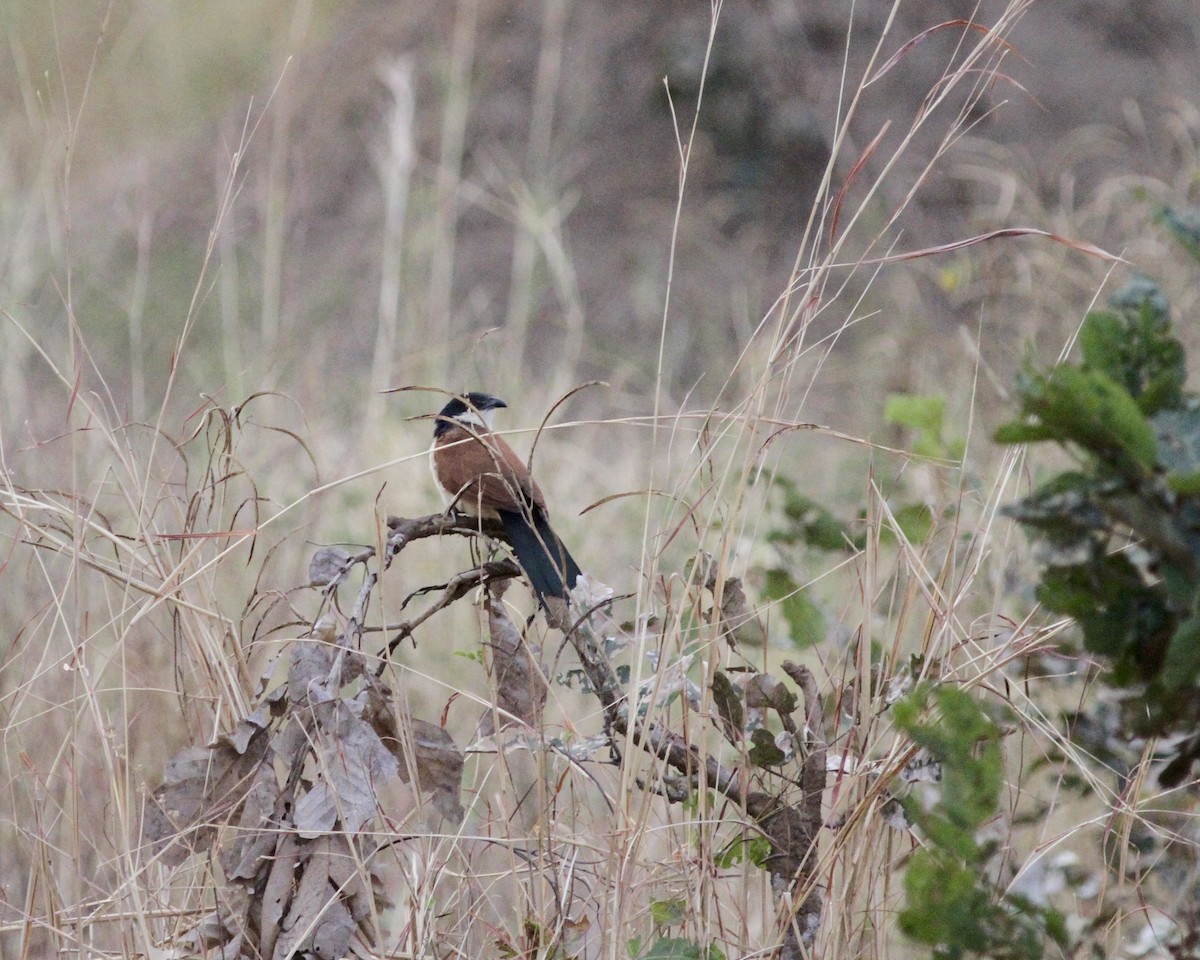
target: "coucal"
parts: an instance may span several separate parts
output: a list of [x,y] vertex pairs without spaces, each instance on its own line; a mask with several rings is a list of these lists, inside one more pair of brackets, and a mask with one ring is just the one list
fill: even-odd
[[495,409],[508,407],[504,401],[487,393],[472,392],[450,400],[436,417],[431,463],[436,480],[450,498],[452,506],[467,513],[501,520],[514,555],[543,607],[548,596],[567,599],[581,570],[549,524],[544,495],[526,466],[504,439],[491,431]]

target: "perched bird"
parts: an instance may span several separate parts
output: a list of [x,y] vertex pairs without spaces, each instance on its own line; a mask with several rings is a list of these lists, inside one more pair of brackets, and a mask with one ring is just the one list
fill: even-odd
[[581,570],[550,526],[544,496],[523,461],[502,438],[491,431],[495,409],[508,407],[503,400],[480,391],[452,399],[437,415],[432,452],[432,465],[435,478],[456,508],[469,514],[501,520],[517,561],[541,603],[546,609],[548,596],[567,599]]

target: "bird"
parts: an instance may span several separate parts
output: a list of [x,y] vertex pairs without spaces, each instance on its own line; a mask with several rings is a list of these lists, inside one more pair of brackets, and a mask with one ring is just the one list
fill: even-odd
[[569,602],[569,594],[581,572],[575,560],[550,525],[544,494],[523,461],[492,427],[495,410],[509,406],[499,398],[484,392],[471,392],[452,398],[436,416],[431,461],[435,480],[450,499],[451,508],[486,519],[499,519],[503,525],[507,540],[540,605],[549,612],[548,598],[556,597]]

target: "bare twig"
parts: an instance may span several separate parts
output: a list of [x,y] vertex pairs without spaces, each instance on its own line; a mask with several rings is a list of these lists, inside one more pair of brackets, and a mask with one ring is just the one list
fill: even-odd
[[[402,642],[413,634],[414,630],[437,612],[444,609],[476,588],[498,580],[509,579],[520,576],[520,570],[515,563],[509,560],[487,562],[476,568],[459,573],[446,583],[441,597],[429,608],[417,616],[397,626],[395,633],[389,642],[386,651],[387,656],[391,655]],[[380,674],[385,666],[382,662],[377,669],[376,675]]]
[[387,524],[389,530],[385,555],[385,568],[390,565],[392,559],[412,541],[437,536],[451,535],[470,536],[483,536],[494,540],[505,541],[503,525],[497,520],[490,520],[451,511],[413,518],[388,517]]

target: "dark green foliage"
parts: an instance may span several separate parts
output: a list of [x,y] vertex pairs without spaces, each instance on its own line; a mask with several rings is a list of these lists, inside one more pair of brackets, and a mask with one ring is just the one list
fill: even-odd
[[687,904],[685,900],[678,898],[667,900],[652,900],[650,904],[651,918],[656,926],[665,927],[681,923],[687,918]]
[[773,484],[785,494],[782,505],[785,522],[780,528],[771,531],[767,536],[768,542],[790,545],[802,544],[813,549],[831,552],[854,552],[863,548],[865,544],[865,536],[853,534],[848,524],[838,519],[832,512],[815,500],[800,492],[795,483],[786,477],[776,477]]
[[637,940],[631,940],[628,945],[630,955],[641,960],[724,960],[724,953],[714,945],[701,946],[683,938],[671,937],[660,937],[651,942],[644,952],[640,952],[641,943]]
[[1026,373],[1017,381],[1025,419],[1002,426],[995,437],[1001,443],[1023,443],[1051,440],[1075,444],[1121,473],[1135,478],[1143,476],[1153,467],[1156,449],[1155,435],[1152,427],[1129,392],[1102,371],[1064,365],[1055,368],[1047,374]]
[[782,614],[788,625],[792,642],[798,647],[808,646],[825,639],[826,629],[824,617],[803,586],[797,584],[788,571],[780,566],[765,571],[764,595],[774,602],[771,609]]
[[[1163,735],[1193,729],[1200,720],[1200,399],[1184,390],[1186,371],[1184,349],[1171,334],[1167,299],[1153,283],[1140,276],[1110,301],[1111,310],[1088,314],[1080,334],[1081,363],[1060,365],[1046,373],[1028,370],[1019,378],[1020,417],[999,429],[995,438],[1004,443],[1055,442],[1075,456],[1077,468],[1052,477],[1025,499],[1005,509],[1041,544],[1046,567],[1036,594],[1045,608],[1077,619],[1087,650],[1107,660],[1106,682],[1133,692],[1125,699],[1127,727],[1142,735]],[[1200,243],[1200,215],[1164,213],[1164,220],[1179,237]],[[1186,775],[1188,762],[1172,764],[1171,777]]]
[[1103,374],[1124,388],[1146,416],[1180,404],[1186,374],[1184,352],[1180,343],[1169,336],[1169,307],[1162,292],[1148,279],[1139,276],[1111,299],[1110,304],[1122,312],[1094,312],[1089,315],[1079,337],[1084,367]]
[[[917,545],[925,543],[934,532],[934,513],[927,504],[909,503],[900,505],[893,510],[893,517],[900,532],[910,544]],[[898,537],[890,525],[885,525],[880,528],[880,541],[889,544],[898,542]]]
[[786,762],[787,756],[776,744],[774,735],[768,730],[764,728],[758,728],[752,732],[751,739],[752,745],[748,755],[751,762],[758,767],[767,767],[778,766]]
[[852,532],[850,526],[817,501],[800,492],[796,484],[786,477],[776,476],[773,481],[773,491],[782,491],[782,517],[765,539],[775,546],[782,562],[760,570],[764,578],[763,595],[772,602],[771,609],[773,618],[781,615],[787,624],[791,640],[799,648],[824,640],[826,633],[825,617],[807,589],[796,578],[794,571],[799,568],[804,549],[832,552],[854,553],[865,545],[865,538]]
[[[1004,764],[1000,729],[966,693],[947,685],[933,690],[924,685],[893,706],[897,726],[928,751],[942,767],[940,798],[928,810],[911,795],[903,801],[908,818],[925,834],[926,844],[912,855],[905,874],[906,904],[899,917],[900,929],[910,937],[933,948],[933,957],[948,960],[973,956],[1003,960],[1039,960],[1044,956],[1047,937],[1064,947],[1067,938],[1060,915],[1003,892],[987,878],[986,867],[994,848],[977,840],[978,831],[998,812]],[[926,716],[931,704],[935,716]]]
[[996,811],[1001,788],[1003,760],[997,727],[968,695],[952,687],[940,687],[933,698],[939,714],[937,721],[928,722],[919,720],[927,693],[919,692],[897,703],[893,709],[897,726],[923,747],[942,765],[941,798],[933,810],[925,811],[916,804],[905,804],[910,818],[921,827],[934,843],[968,860],[977,852],[974,834]]
[[747,861],[759,867],[764,865],[771,852],[770,842],[764,837],[742,837],[733,841],[720,853],[714,859],[715,865],[720,869],[728,869]]
[[1163,651],[1172,623],[1153,588],[1146,585],[1139,571],[1124,554],[1107,554],[1092,557],[1087,563],[1047,567],[1036,596],[1049,609],[1074,617],[1082,629],[1089,651],[1111,658],[1112,676],[1121,686],[1153,679],[1162,663]]

